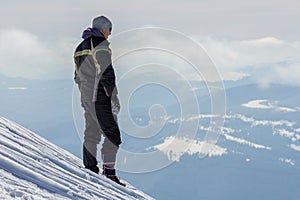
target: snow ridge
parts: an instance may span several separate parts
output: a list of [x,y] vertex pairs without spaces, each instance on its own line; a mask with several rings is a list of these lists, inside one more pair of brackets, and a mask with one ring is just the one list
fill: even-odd
[[0,117],[0,199],[83,199],[154,199],[126,183],[127,187],[122,187],[102,176],[90,172],[82,167],[81,160],[70,153],[54,145],[30,131],[4,118]]

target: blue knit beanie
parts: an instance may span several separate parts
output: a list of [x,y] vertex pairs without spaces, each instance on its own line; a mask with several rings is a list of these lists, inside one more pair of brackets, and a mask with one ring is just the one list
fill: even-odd
[[106,17],[104,16],[100,16],[95,18],[94,18],[92,22],[92,28],[94,28],[100,30],[106,29],[108,28],[112,28],[112,24],[110,20]]

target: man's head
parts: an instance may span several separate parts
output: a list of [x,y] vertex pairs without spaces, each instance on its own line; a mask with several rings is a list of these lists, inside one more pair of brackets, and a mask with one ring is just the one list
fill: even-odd
[[106,17],[104,16],[100,16],[95,18],[94,18],[92,22],[92,27],[98,30],[103,34],[106,39],[108,38],[108,37],[111,33],[112,28],[112,24],[110,20]]

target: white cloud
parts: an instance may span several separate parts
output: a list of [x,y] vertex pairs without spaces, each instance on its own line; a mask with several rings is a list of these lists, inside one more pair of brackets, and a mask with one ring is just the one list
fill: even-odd
[[221,40],[209,37],[200,36],[196,38],[207,50],[209,55],[214,61],[218,67],[224,79],[230,79],[230,74],[241,75],[239,76],[235,76],[235,79],[242,78],[246,75],[247,76],[251,75],[256,81],[265,86],[271,83],[284,83],[296,85],[300,85],[300,79],[297,77],[300,72],[300,56],[298,52],[300,51],[300,41],[287,41],[272,37],[266,37],[248,40]]
[[277,111],[286,112],[296,112],[300,110],[298,109],[288,107],[280,106],[279,106],[277,101],[272,102],[265,99],[261,99],[263,100],[253,100],[248,102],[244,104],[242,104],[242,106],[248,108],[265,109],[273,109]]
[[280,160],[281,162],[289,164],[293,166],[295,165],[295,161],[294,161],[291,159],[283,158],[279,158],[279,162]]
[[227,134],[223,134],[227,141],[228,140],[233,141],[239,143],[239,144],[243,144],[247,145],[251,147],[253,147],[257,149],[262,149],[271,150],[271,147],[269,147],[262,145],[251,142],[243,139],[232,136]]
[[8,90],[26,90],[29,88],[25,87],[8,87]]
[[244,115],[240,114],[235,114],[233,115],[229,115],[225,117],[228,119],[239,119],[243,121],[244,122],[251,123],[251,126],[260,126],[258,125],[267,126],[273,126],[271,127],[282,126],[293,127],[295,123],[285,120],[272,121],[270,120],[257,120],[251,117],[248,117]]
[[278,134],[285,137],[291,138],[296,134],[293,132],[291,132],[285,129],[275,129],[274,132],[274,134]]
[[265,38],[261,38],[253,40],[246,40],[241,42],[242,45],[252,46],[257,47],[262,46],[260,47],[266,46],[264,47],[269,46],[275,46],[284,44],[284,41],[273,37],[263,37]]
[[[263,85],[267,85],[270,83],[284,83],[300,85],[300,79],[297,77],[300,72],[300,57],[298,53],[300,50],[300,41],[287,41],[273,37],[269,37],[247,40],[220,40],[209,37],[201,37],[194,37],[205,49],[216,64],[223,80],[238,80],[250,76]],[[14,29],[0,31],[0,52],[2,56],[0,63],[0,72],[10,76],[21,76],[29,78],[61,78],[72,77],[74,64],[72,58],[74,49],[81,38],[72,39],[67,37],[52,41],[23,30]],[[168,66],[185,78],[198,80],[203,78],[207,80],[215,80],[218,72],[213,70],[213,65],[206,56],[206,51],[195,52],[198,48],[188,39],[184,39],[173,33],[168,37],[167,32],[157,31],[157,35],[153,35],[153,32],[146,34],[142,32],[137,39],[135,35],[131,35],[134,39],[132,45],[134,47],[145,47],[144,43],[151,46],[164,48],[171,51],[149,50],[144,50],[127,55],[128,59],[123,58],[117,63],[116,67],[123,67],[118,69],[120,73],[130,67],[148,63],[160,63]],[[130,49],[131,46],[124,47],[124,41],[131,41],[128,35],[120,36],[112,38],[113,56],[117,55],[119,49],[126,48]],[[186,57],[188,61],[193,61],[201,63],[200,74],[195,73],[195,69],[187,62],[179,56]],[[172,54],[172,51],[179,54]]]
[[[221,80],[213,63],[201,45],[185,35],[176,31],[168,29],[155,27],[141,27],[143,28],[134,29],[117,34],[110,38],[113,51],[113,58],[115,66],[119,66],[120,74],[123,74],[139,66],[144,66],[148,64],[164,66],[166,72],[172,80],[206,80],[210,81],[215,80]],[[153,72],[157,75],[157,71],[149,66],[141,71],[139,72],[144,75]],[[163,68],[160,66],[160,75]],[[174,76],[170,77],[173,71]]]
[[[262,149],[271,150],[271,147],[266,146],[259,144],[254,143],[247,140],[241,138],[235,137],[229,134],[236,132],[235,131],[235,130],[229,127],[221,127],[220,130],[220,134],[222,134],[225,138],[227,140],[239,143],[240,144],[247,145],[251,147],[253,147],[257,149]],[[199,129],[205,131],[209,131],[210,129],[210,128],[202,126],[199,126]]]
[[242,104],[243,107],[252,108],[267,109],[269,109],[273,107],[267,100],[252,100],[254,101],[250,101],[244,104]]
[[71,73],[73,65],[72,60],[73,46],[72,50],[65,47],[73,42],[68,40],[66,41],[54,41],[51,43],[47,43],[46,41],[31,33],[23,30],[15,29],[8,30],[0,30],[0,52],[1,56],[0,65],[0,73],[13,77],[17,77],[17,76],[35,79],[57,79],[71,77]]
[[290,147],[291,148],[297,151],[300,151],[300,146],[294,145],[296,144],[291,144]]
[[294,142],[298,141],[299,139],[300,141],[300,134],[295,134],[294,137],[293,136],[291,140]]

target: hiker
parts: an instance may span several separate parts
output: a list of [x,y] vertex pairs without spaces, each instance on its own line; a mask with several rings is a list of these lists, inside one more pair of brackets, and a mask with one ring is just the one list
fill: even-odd
[[81,104],[84,109],[85,122],[85,126],[83,148],[83,161],[85,168],[86,168],[96,173],[99,173],[97,158],[97,146],[100,142],[101,136],[105,136],[101,151],[101,155],[103,164],[103,170],[102,174],[121,185],[125,186],[116,175],[115,163],[116,161],[116,155],[121,141],[120,132],[117,121],[117,115],[119,112],[120,108],[114,70],[111,59],[111,50],[109,46],[108,38],[112,30],[112,23],[106,16],[100,16],[93,19],[91,28],[84,29],[82,36],[83,40],[77,47],[74,54],[75,70],[75,81],[78,85],[81,96]]

